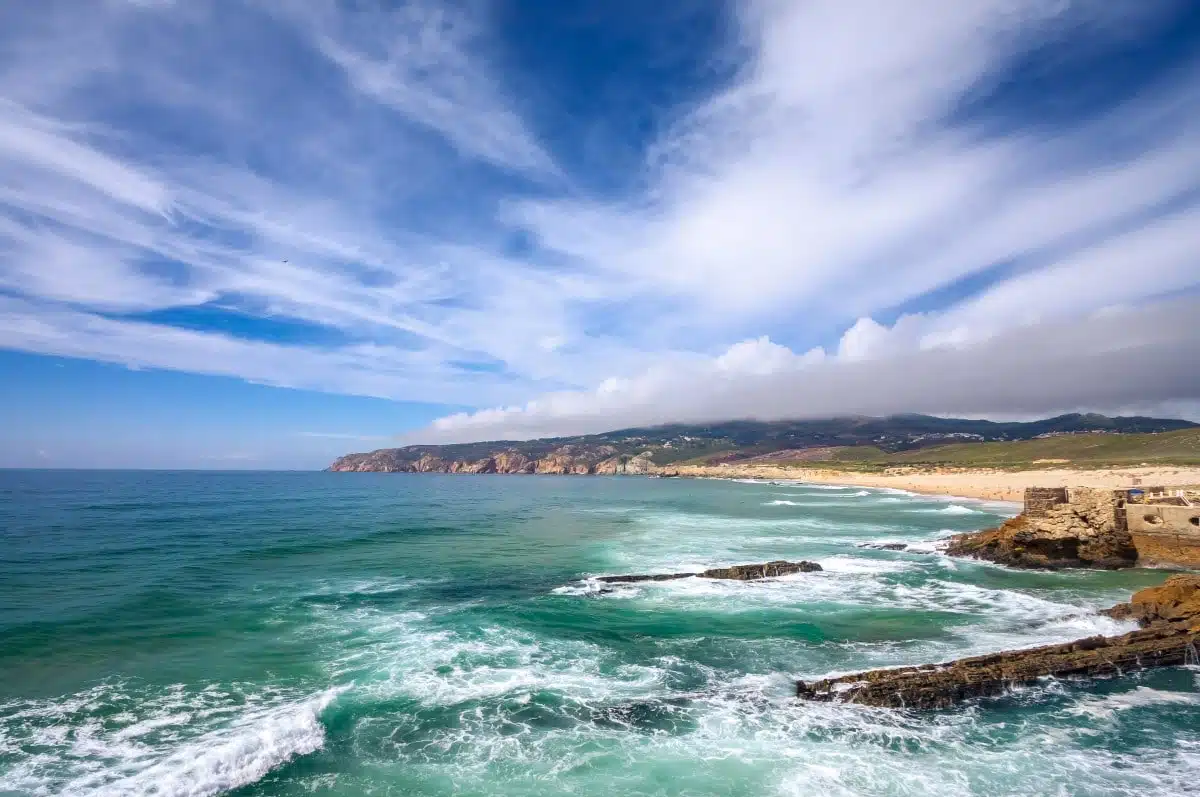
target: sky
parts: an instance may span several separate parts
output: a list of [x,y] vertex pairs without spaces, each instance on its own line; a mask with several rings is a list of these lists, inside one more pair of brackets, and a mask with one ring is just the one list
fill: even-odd
[[412,443],[531,438],[678,421],[922,412],[970,417],[1036,417],[1076,410],[1200,417],[1200,5],[1188,0],[675,0],[45,0],[0,6],[0,467],[321,468],[339,454]]

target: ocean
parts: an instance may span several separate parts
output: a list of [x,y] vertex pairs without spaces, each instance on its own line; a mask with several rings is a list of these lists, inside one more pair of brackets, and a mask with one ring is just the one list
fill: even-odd
[[[939,555],[935,543],[948,534],[996,524],[1013,506],[850,487],[671,479],[298,473],[104,472],[0,471],[0,795],[687,795],[1193,795],[1200,778],[1200,670],[1180,667],[1086,684],[1047,681],[998,699],[927,714],[795,701],[794,679],[1063,641],[1132,627],[1091,613],[1164,578],[1161,572],[1020,572]],[[589,575],[680,571],[782,558],[818,560],[825,571],[754,583],[684,580],[600,588]],[[879,542],[910,543],[902,553],[858,547]]]

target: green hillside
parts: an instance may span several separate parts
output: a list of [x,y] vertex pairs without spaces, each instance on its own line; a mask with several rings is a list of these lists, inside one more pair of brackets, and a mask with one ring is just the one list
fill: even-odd
[[523,472],[592,472],[601,462],[622,463],[636,457],[648,457],[654,465],[774,464],[785,467],[810,466],[822,462],[848,468],[867,469],[906,464],[937,464],[971,466],[1020,466],[1047,459],[1065,459],[1076,465],[1135,464],[1141,462],[1200,464],[1200,426],[1184,420],[1073,414],[1029,422],[995,422],[908,414],[885,418],[853,417],[774,422],[740,421],[627,429],[600,434],[521,441],[497,441],[442,445],[414,445],[346,455],[330,466],[334,469],[403,472],[419,469],[478,472],[501,467]]
[[1152,434],[1075,434],[1021,441],[954,444],[874,456],[858,461],[878,465],[948,465],[970,467],[1023,467],[1046,460],[1066,460],[1065,464],[1087,467],[1114,465],[1163,464],[1200,465],[1200,428]]

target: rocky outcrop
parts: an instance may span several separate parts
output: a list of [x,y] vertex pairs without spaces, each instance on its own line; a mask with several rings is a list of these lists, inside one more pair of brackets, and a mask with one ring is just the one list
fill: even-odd
[[650,452],[644,452],[633,456],[625,455],[614,456],[604,460],[596,466],[594,473],[598,475],[649,475],[659,473],[660,469],[653,463]]
[[587,475],[596,474],[649,474],[657,471],[648,452],[637,456],[619,455],[615,447],[564,445],[549,451],[539,457],[533,457],[515,448],[499,450],[476,459],[448,459],[429,452],[416,449],[386,449],[365,454],[352,454],[339,458],[328,469],[335,472],[404,472],[408,473],[525,474]]
[[675,580],[695,577],[699,577],[701,573],[695,572],[689,572],[685,573],[653,574],[626,575],[608,576],[597,577],[597,581],[604,583],[611,583],[615,584],[645,582],[651,582]]
[[663,581],[695,577],[745,581],[765,579],[799,573],[815,572],[823,570],[818,563],[806,561],[792,562],[779,560],[761,564],[737,565],[731,567],[710,569],[698,572],[663,574],[607,576],[600,577],[595,580],[606,583],[630,583],[652,581]]
[[924,709],[947,708],[965,699],[1001,695],[1016,686],[1049,676],[1072,678],[1112,676],[1140,669],[1196,663],[1200,638],[1200,576],[1174,576],[1161,586],[1140,591],[1128,602],[1105,612],[1111,616],[1137,620],[1144,628],[1118,637],[1095,636],[1069,643],[967,658],[941,664],[878,670],[812,682],[797,682],[797,696],[808,700],[847,702],[882,707]]
[[496,460],[490,456],[473,462],[460,461],[456,461],[452,463],[448,472],[455,473],[467,473],[471,474],[488,473],[493,473],[497,472]]
[[1115,606],[1104,613],[1117,619],[1134,619],[1144,627],[1158,623],[1187,622],[1193,625],[1193,630],[1200,631],[1200,575],[1177,575],[1168,579],[1163,585],[1144,589],[1134,594],[1129,602]]
[[1128,531],[1119,526],[1112,490],[1072,489],[1069,502],[1039,508],[1036,512],[1025,512],[996,528],[952,537],[945,551],[951,555],[978,558],[1015,567],[1055,569],[1073,567],[1116,569],[1134,566],[1138,553]]
[[777,577],[799,573],[820,572],[823,568],[817,563],[808,561],[790,562],[783,560],[776,560],[763,564],[737,565],[726,568],[711,569],[703,571],[699,575],[704,578],[737,580],[746,581]]
[[895,708],[933,709],[949,707],[965,699],[1000,695],[1014,687],[1048,676],[1077,678],[1119,675],[1130,671],[1154,667],[1182,665],[1194,661],[1200,633],[1180,623],[1165,623],[1117,637],[1096,636],[1065,644],[963,659],[943,664],[874,671],[809,683],[798,682],[797,696],[811,700],[834,701]]
[[399,457],[396,449],[385,449],[363,454],[351,454],[339,458],[329,467],[329,471],[346,472],[382,472],[386,473],[409,472],[414,472],[413,461]]
[[537,461],[514,449],[500,452],[493,457],[496,464],[495,472],[505,474],[532,473],[536,470]]

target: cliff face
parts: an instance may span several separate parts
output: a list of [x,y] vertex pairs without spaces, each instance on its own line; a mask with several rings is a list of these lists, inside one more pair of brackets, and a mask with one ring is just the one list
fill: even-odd
[[1027,511],[996,528],[954,537],[946,551],[951,555],[968,556],[1016,567],[1043,568],[1086,567],[1108,569],[1131,567],[1136,563],[1138,554],[1130,534],[1118,521],[1113,491],[1072,487],[1069,501],[1064,503],[1032,506],[1027,500]]
[[329,471],[345,472],[512,474],[602,475],[658,473],[659,469],[652,463],[649,453],[623,456],[612,446],[563,445],[536,458],[514,448],[499,450],[477,459],[447,459],[431,453],[410,449],[386,449],[368,453],[345,455],[330,465]]
[[846,447],[869,446],[872,451],[894,453],[969,441],[1026,441],[1040,436],[1092,432],[1121,433],[1178,430],[1197,426],[1182,420],[1071,415],[1027,423],[1003,423],[913,415],[899,415],[886,418],[848,417],[771,422],[739,421],[699,424],[676,424],[587,435],[519,441],[497,441],[439,445],[419,445],[347,455],[337,460],[329,470],[342,471],[488,473],[655,473],[650,457],[668,467],[685,462],[713,465],[740,462],[756,466],[783,465],[834,456]]

